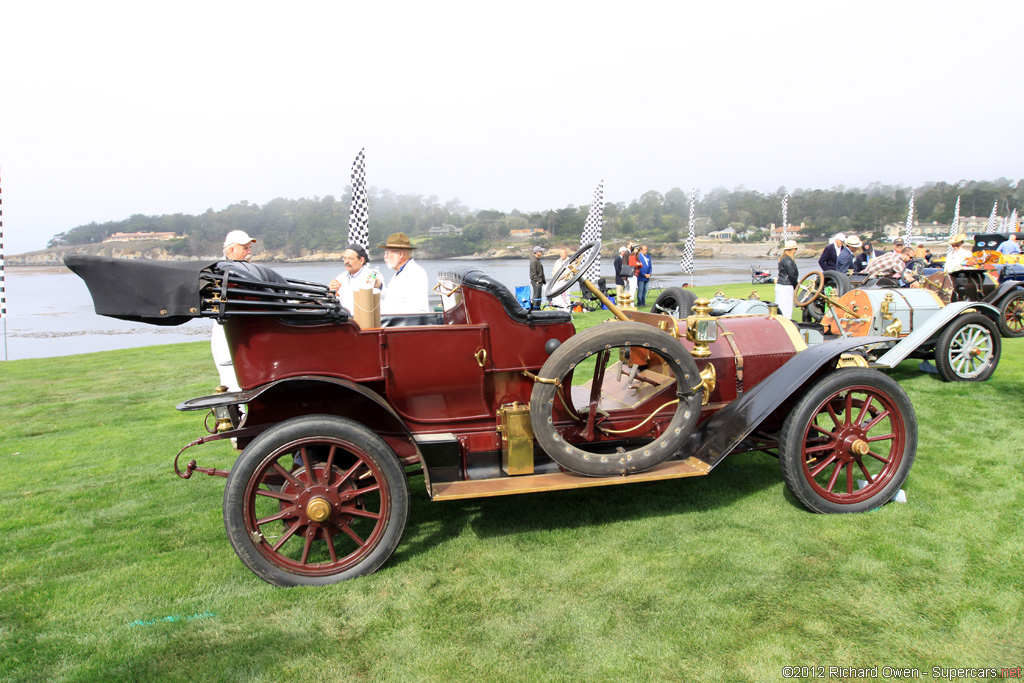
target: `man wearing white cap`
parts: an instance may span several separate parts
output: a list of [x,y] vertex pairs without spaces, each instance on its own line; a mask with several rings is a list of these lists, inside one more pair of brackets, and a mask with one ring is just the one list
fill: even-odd
[[837,270],[839,252],[843,248],[846,238],[845,233],[837,233],[830,244],[826,246],[818,260],[819,266],[822,271]]
[[[226,235],[223,246],[223,252],[224,258],[232,262],[233,266],[259,278],[260,273],[250,262],[252,255],[252,245],[258,241],[241,230],[232,230]],[[212,329],[211,344],[212,353],[219,375],[221,384],[227,387],[229,392],[240,391],[234,370],[229,348],[224,331],[223,325],[219,322],[215,322]]]

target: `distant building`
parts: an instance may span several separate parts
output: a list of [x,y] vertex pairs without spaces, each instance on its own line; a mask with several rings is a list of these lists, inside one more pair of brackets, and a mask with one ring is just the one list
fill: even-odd
[[173,232],[135,232],[131,233],[115,232],[102,241],[107,242],[133,241],[150,240],[159,240],[164,241],[174,239],[179,236]]
[[[912,239],[920,239],[930,241],[945,241],[949,238],[950,225],[936,222],[937,221],[925,222],[915,221],[912,227]],[[964,234],[983,233],[987,230],[988,218],[974,216],[966,217],[960,216],[957,231]],[[900,223],[891,223],[884,226],[882,230],[886,240],[891,242],[897,236],[904,236],[906,231],[906,222]]]
[[732,228],[728,228],[718,231],[712,231],[707,234],[708,239],[719,240],[731,240],[736,234],[736,230]]
[[441,226],[437,226],[429,228],[428,233],[431,236],[437,236],[460,235],[462,234],[462,228],[448,224],[444,224]]
[[[766,239],[770,242],[781,242],[784,229],[783,227],[772,224],[769,229],[769,235]],[[800,230],[804,228],[805,224],[802,222],[799,226],[791,225],[788,226],[785,231],[788,239],[798,240],[801,236]]]
[[547,235],[546,231],[540,228],[531,228],[529,229],[516,229],[510,230],[510,237],[512,240],[525,241],[535,237],[543,237]]

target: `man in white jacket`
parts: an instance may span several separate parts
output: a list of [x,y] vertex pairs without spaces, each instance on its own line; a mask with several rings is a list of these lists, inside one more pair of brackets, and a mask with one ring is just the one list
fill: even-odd
[[396,271],[382,296],[381,315],[408,313],[429,313],[428,297],[429,285],[427,272],[413,260],[412,253],[415,248],[405,233],[393,233],[380,248],[384,249],[384,261],[389,268]]

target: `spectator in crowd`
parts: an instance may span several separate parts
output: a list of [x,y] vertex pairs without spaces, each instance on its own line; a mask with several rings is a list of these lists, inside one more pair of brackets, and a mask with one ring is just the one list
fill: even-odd
[[405,233],[392,233],[380,248],[384,249],[384,260],[386,265],[396,272],[383,293],[381,303],[381,315],[406,313],[426,313],[430,311],[428,302],[429,280],[425,270],[412,258],[412,251],[416,248]]
[[628,259],[630,251],[629,246],[621,246],[618,254],[613,261],[613,265],[615,272],[616,296],[616,303],[621,303],[622,299],[622,295],[628,286],[627,280],[629,273]]
[[[562,310],[569,310],[571,306],[568,289],[551,300],[552,305]],[[552,278],[569,260],[567,250],[563,248],[559,250],[559,257],[553,265],[552,272]]]
[[860,239],[855,235],[850,235],[847,239],[844,245],[838,252],[836,270],[841,273],[845,274],[852,269],[856,251],[861,245]]
[[540,258],[543,254],[544,250],[540,245],[534,247],[530,258],[529,271],[531,286],[531,309],[538,310],[541,308],[543,297],[543,285],[546,284],[546,279]]
[[637,276],[637,306],[646,306],[646,299],[649,287],[652,270],[652,261],[648,254],[648,249],[647,245],[641,245],[637,256],[640,266]]
[[923,263],[926,259],[927,250],[925,248],[923,244],[919,244],[915,249],[914,258],[921,260]]
[[636,306],[637,300],[638,278],[640,267],[639,256],[640,246],[631,246],[628,256],[628,264],[633,270],[632,275],[627,278],[629,288],[629,292],[632,303]]
[[865,269],[867,265],[875,256],[872,245],[868,242],[863,242],[861,254],[855,255],[853,267],[854,272],[861,272]]
[[775,287],[775,300],[779,307],[780,313],[787,318],[792,319],[794,303],[794,289],[799,281],[798,269],[795,263],[794,258],[797,248],[796,240],[788,239],[783,246],[783,251],[778,263],[779,269]]
[[[241,391],[234,370],[232,358],[222,322],[215,322],[212,327],[211,344],[211,352],[219,374],[220,384],[226,387],[229,392]],[[252,245],[258,241],[241,230],[231,230],[226,236],[223,245],[223,257],[231,263],[231,270],[238,270],[259,277],[256,267],[250,263],[252,256]]]
[[907,264],[914,258],[915,251],[914,247],[906,247],[901,251],[887,252],[875,258],[869,263],[864,272],[874,277],[886,277],[900,280],[905,284],[910,284],[917,281],[917,277],[907,268]]
[[845,244],[846,238],[845,234],[841,233],[837,233],[833,238],[829,245],[826,246],[818,260],[819,266],[822,271],[833,271],[837,269],[839,253]]
[[963,246],[966,239],[966,234],[960,233],[950,238],[949,242],[952,247],[952,252],[947,254],[943,272],[951,273],[962,269],[966,260],[972,256],[972,250]]
[[902,251],[904,247],[904,241],[902,237],[898,237],[893,240],[894,251]]
[[1015,233],[1011,233],[1006,241],[1002,242],[997,249],[1002,254],[1005,256],[1009,255],[1020,254],[1021,250],[1017,240],[1017,236]]
[[351,244],[343,253],[344,271],[328,284],[329,290],[335,292],[340,301],[341,305],[349,311],[354,313],[354,291],[368,289],[379,289],[383,293],[386,288],[384,282],[383,277],[378,269],[368,264],[368,254],[360,244]]

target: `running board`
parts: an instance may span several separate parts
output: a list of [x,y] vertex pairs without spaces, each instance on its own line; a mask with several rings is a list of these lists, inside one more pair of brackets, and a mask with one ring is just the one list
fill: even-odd
[[662,463],[644,472],[622,476],[592,477],[566,472],[517,476],[480,480],[439,483],[432,486],[432,500],[451,500],[498,496],[547,491],[574,489],[617,484],[643,482],[706,475],[711,469],[708,464],[690,456],[686,461],[673,461]]

